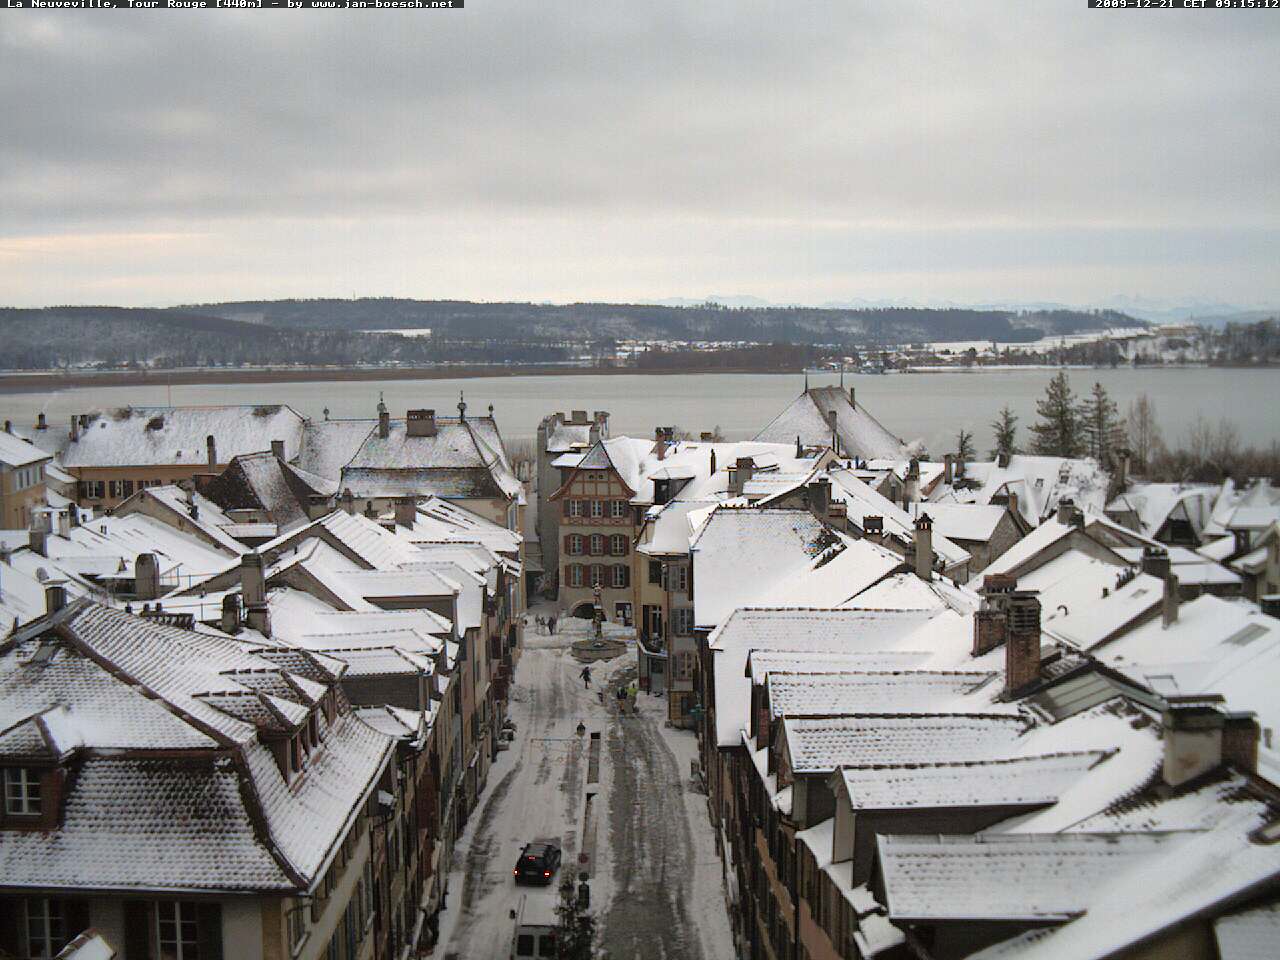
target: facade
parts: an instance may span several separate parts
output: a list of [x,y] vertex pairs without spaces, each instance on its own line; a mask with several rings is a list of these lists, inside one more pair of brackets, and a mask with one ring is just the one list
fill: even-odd
[[584,453],[602,439],[609,439],[607,411],[595,411],[589,418],[586,410],[574,410],[567,416],[562,411],[545,416],[539,424],[536,437],[537,539],[540,546],[545,576],[543,591],[554,597],[557,588],[560,557],[560,514],[551,503],[551,495],[563,485],[567,472],[553,466],[553,462],[566,454]]
[[51,460],[51,455],[7,430],[0,432],[0,529],[26,529],[31,523],[37,509],[46,505],[46,472]]

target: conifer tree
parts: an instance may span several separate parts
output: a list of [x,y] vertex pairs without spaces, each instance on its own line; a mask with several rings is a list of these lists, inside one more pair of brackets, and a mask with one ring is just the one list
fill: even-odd
[[566,877],[560,887],[561,901],[557,909],[559,925],[556,947],[556,960],[592,960],[597,932],[595,918],[587,911],[586,904],[579,897],[572,880]]
[[957,445],[956,456],[959,461],[964,462],[970,462],[976,459],[976,450],[973,441],[973,434],[961,427],[957,439]]
[[1084,454],[1084,439],[1082,434],[1080,410],[1065,371],[1060,371],[1047,385],[1044,398],[1036,402],[1039,421],[1031,426],[1033,437],[1031,453],[1044,456],[1078,457]]
[[1126,444],[1124,429],[1119,418],[1117,406],[1100,383],[1096,382],[1092,392],[1083,402],[1081,410],[1081,428],[1087,454],[1095,459],[1104,467],[1110,463],[1112,455]]
[[993,459],[1003,456],[1012,456],[1018,452],[1016,444],[1016,427],[1018,418],[1014,414],[1009,406],[1005,405],[991,425],[994,435],[995,445],[991,453]]

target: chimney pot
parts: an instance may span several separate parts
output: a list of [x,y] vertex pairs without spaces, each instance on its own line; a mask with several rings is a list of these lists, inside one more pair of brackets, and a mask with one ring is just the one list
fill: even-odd
[[1071,499],[1067,498],[1059,501],[1057,508],[1057,522],[1068,525],[1072,524],[1075,513],[1074,503]]
[[390,423],[389,416],[389,412],[384,403],[380,402],[378,408],[378,435],[380,439],[387,439],[389,436],[389,427]]
[[417,510],[416,499],[410,496],[396,498],[394,505],[394,515],[395,525],[399,527],[412,528],[415,522]]
[[228,593],[223,596],[221,607],[220,628],[224,633],[234,635],[240,631],[240,599],[236,594]]
[[207,465],[211,470],[216,467],[218,462],[217,458],[216,441],[213,435],[206,436],[207,460]]
[[1162,619],[1163,627],[1167,629],[1176,623],[1178,619],[1179,597],[1179,581],[1177,577],[1171,574],[1165,579],[1162,603]]
[[160,580],[158,559],[154,553],[140,553],[135,560],[135,594],[139,599],[150,600],[157,598],[160,594]]
[[406,418],[406,435],[412,437],[427,437],[436,436],[438,431],[435,413],[435,409],[416,409],[407,411]]
[[41,430],[47,429],[47,423],[46,414],[43,412],[38,412],[37,419],[36,429]]
[[66,586],[59,582],[57,583],[48,583],[45,588],[46,604],[46,613],[52,614],[57,612],[65,607],[67,600]]
[[1171,574],[1171,562],[1167,550],[1163,548],[1147,546],[1143,548],[1141,563],[1141,571],[1162,580],[1166,580]]
[[916,519],[914,526],[914,535],[915,573],[921,579],[927,582],[932,581],[934,554],[932,546],[932,520],[926,513]]

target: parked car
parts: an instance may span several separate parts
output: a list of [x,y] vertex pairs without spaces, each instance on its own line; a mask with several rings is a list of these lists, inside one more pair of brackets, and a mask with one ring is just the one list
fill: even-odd
[[551,884],[553,877],[561,862],[561,851],[559,843],[554,840],[536,840],[525,845],[519,856],[513,872],[516,883]]

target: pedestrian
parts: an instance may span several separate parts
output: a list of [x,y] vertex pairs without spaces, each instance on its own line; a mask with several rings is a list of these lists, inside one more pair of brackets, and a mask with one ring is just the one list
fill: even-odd
[[579,676],[584,680],[584,687],[589,689],[591,680],[591,673],[589,667],[584,667]]
[[556,629],[557,621],[554,615],[550,617],[548,622],[549,634],[553,635],[556,633]]
[[627,696],[630,710],[633,715],[637,713],[637,707],[638,689],[634,680],[627,689]]
[[536,616],[537,634],[542,634],[544,629],[544,618],[540,615]]
[[603,688],[597,690],[597,695],[599,702],[603,705],[605,701],[605,692]]

